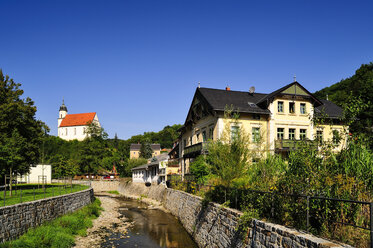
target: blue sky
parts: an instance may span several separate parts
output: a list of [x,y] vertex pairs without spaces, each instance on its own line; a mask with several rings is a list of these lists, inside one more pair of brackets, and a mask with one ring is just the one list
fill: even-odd
[[228,85],[234,90],[248,91],[251,86],[255,86],[257,92],[269,93],[291,82],[295,73],[299,82],[312,92],[332,84],[352,75],[361,64],[373,61],[373,33],[371,11],[373,7],[373,1],[214,1],[200,0],[144,1],[140,0],[130,1],[36,1],[0,0],[1,19],[0,58],[0,68],[17,82],[21,83],[25,94],[33,99],[38,109],[37,116],[50,127],[52,135],[56,135],[58,111],[63,97],[70,113],[97,112],[101,123],[111,138],[116,132],[122,140],[147,131],[159,131],[165,126],[184,122],[192,98],[199,81],[202,87],[223,88]]

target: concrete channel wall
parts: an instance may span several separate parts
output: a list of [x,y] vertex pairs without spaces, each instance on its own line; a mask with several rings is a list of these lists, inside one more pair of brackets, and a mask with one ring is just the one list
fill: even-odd
[[242,212],[232,209],[223,207],[219,204],[209,203],[202,208],[202,198],[184,192],[172,189],[167,189],[162,186],[157,186],[145,187],[144,184],[136,183],[121,183],[118,190],[122,195],[147,197],[161,202],[164,207],[180,220],[184,227],[197,243],[199,247],[268,247],[275,248],[279,247],[294,248],[310,247],[315,248],[340,247],[349,247],[349,246],[322,239],[309,234],[279,225],[253,219],[247,234],[241,234],[238,228],[239,222]]
[[74,211],[92,202],[93,198],[93,188],[82,191],[64,195],[14,205],[2,207],[0,209],[0,242],[3,242],[18,238],[30,228],[38,226],[44,222],[53,220],[57,217]]

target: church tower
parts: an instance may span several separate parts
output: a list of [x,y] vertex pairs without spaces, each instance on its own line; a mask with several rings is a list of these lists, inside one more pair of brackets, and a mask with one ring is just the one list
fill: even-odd
[[58,127],[59,127],[63,119],[66,117],[67,113],[67,108],[64,103],[64,99],[63,102],[61,106],[60,105],[58,120]]

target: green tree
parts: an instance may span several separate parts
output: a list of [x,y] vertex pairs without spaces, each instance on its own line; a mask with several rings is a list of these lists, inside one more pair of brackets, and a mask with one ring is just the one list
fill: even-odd
[[191,163],[190,168],[190,172],[194,175],[196,179],[199,183],[203,183],[206,179],[206,176],[209,175],[209,168],[204,155],[199,155],[196,160]]
[[232,182],[244,176],[247,172],[250,161],[253,157],[252,153],[249,149],[250,144],[251,144],[249,136],[238,123],[238,113],[233,113],[228,107],[225,112],[225,122],[233,122],[232,129],[230,125],[226,125],[221,138],[215,141],[210,141],[208,147],[207,163],[208,163],[211,174],[216,176],[222,185],[227,187],[231,186]]
[[132,172],[131,169],[138,166],[143,165],[148,163],[148,160],[144,158],[140,158],[136,159],[128,159],[122,167],[121,165],[118,169],[121,176],[126,177],[130,177],[132,176]]
[[142,142],[141,145],[140,152],[139,156],[142,158],[143,158],[147,159],[152,157],[153,150],[152,149],[150,144],[148,143],[150,142]]
[[9,173],[11,178],[13,174],[22,174],[28,172],[31,165],[37,163],[40,157],[40,146],[42,138],[45,132],[48,131],[48,127],[42,122],[35,119],[36,108],[33,101],[29,98],[23,99],[21,98],[24,92],[20,88],[21,84],[15,82],[7,76],[4,76],[2,70],[0,70],[0,169],[2,174]]

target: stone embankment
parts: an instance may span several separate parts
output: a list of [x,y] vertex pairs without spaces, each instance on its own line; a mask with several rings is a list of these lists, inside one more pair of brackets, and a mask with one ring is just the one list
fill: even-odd
[[38,226],[47,221],[51,221],[57,217],[74,211],[92,202],[93,198],[93,188],[82,191],[35,201],[3,207],[0,208],[0,242],[8,241],[17,238],[24,233],[30,228]]
[[177,217],[189,233],[200,247],[269,247],[274,248],[279,247],[294,248],[303,248],[310,247],[315,248],[338,247],[349,247],[349,246],[328,241],[300,231],[282,226],[253,219],[246,234],[242,234],[238,227],[240,219],[243,213],[234,209],[226,208],[218,204],[210,203],[203,207],[201,198],[184,192],[172,189],[167,189],[162,186],[156,186],[146,187],[143,184],[122,182],[119,186],[118,191],[126,196],[142,198],[149,198],[161,202],[164,208]]

